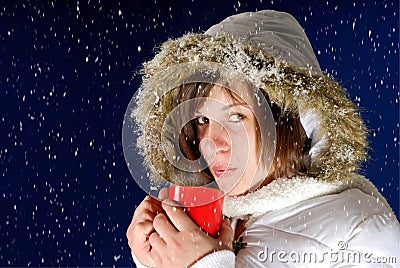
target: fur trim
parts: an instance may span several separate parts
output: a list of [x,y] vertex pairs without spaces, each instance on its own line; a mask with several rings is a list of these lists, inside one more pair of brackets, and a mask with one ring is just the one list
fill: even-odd
[[[243,74],[247,79],[257,87],[267,92],[271,101],[276,103],[284,110],[289,110],[299,113],[303,125],[307,133],[312,140],[312,147],[310,151],[311,167],[305,175],[328,181],[345,180],[350,173],[358,170],[361,162],[367,159],[366,149],[368,145],[366,138],[367,130],[359,114],[358,107],[347,98],[345,89],[327,75],[313,73],[309,70],[290,65],[278,58],[267,55],[257,48],[242,40],[236,39],[230,36],[222,34],[216,37],[200,34],[191,33],[177,39],[165,42],[154,59],[144,64],[144,75],[137,101],[137,107],[133,114],[138,123],[140,136],[138,144],[145,158],[145,165],[155,167],[150,173],[153,180],[161,177],[174,178],[178,177],[177,172],[166,159],[161,144],[161,131],[166,116],[176,105],[176,94],[167,85],[177,85],[186,79],[185,73],[173,74],[164,71],[178,64],[196,62],[209,62],[218,63],[232,68]],[[165,96],[166,90],[171,91]]]
[[326,195],[335,194],[351,188],[357,188],[369,195],[374,196],[380,201],[393,213],[390,207],[385,199],[373,185],[370,181],[359,175],[353,174],[347,181],[339,180],[329,182],[309,177],[297,177],[289,179],[278,179],[271,182],[271,183],[256,191],[243,196],[225,197],[223,211],[225,216],[233,218],[249,219],[249,223],[253,222],[263,215],[267,213],[282,209],[306,200]]

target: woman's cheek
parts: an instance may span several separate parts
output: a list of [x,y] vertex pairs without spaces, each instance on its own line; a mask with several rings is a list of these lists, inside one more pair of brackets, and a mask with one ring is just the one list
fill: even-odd
[[214,161],[216,154],[216,146],[212,139],[208,138],[205,138],[201,140],[199,145],[200,151],[203,157],[206,161],[208,165],[211,165]]

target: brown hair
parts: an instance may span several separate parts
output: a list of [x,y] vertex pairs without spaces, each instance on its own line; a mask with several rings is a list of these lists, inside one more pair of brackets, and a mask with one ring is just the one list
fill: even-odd
[[[303,174],[309,167],[309,158],[307,157],[309,149],[310,149],[311,141],[306,135],[305,131],[301,123],[299,115],[290,111],[283,111],[279,106],[274,103],[269,102],[272,113],[274,117],[276,128],[276,143],[275,154],[272,166],[273,170],[273,178],[286,177],[290,178],[294,176]],[[263,95],[268,98],[267,94]]]
[[[292,177],[304,173],[308,168],[308,160],[305,156],[309,150],[310,142],[301,124],[299,115],[289,111],[284,110],[274,103],[270,101],[268,96],[264,90],[260,89],[265,97],[271,109],[274,118],[276,129],[276,147],[273,162],[271,169],[273,173],[269,175],[273,179],[281,177]],[[198,147],[197,130],[197,126],[194,119],[188,123],[180,130],[179,141],[180,148],[184,156],[191,160],[195,160],[201,158],[201,154]],[[202,102],[201,97],[208,97],[211,90],[216,84],[205,82],[198,82],[196,83],[187,83],[180,86],[178,96],[178,104],[182,103],[188,100],[198,100],[189,112],[194,115],[195,110]],[[261,134],[257,125],[256,127],[256,139],[258,146],[257,154],[262,150],[261,145]],[[222,87],[232,100],[240,102],[240,97],[227,88]],[[207,177],[212,178],[210,171],[206,168],[202,173]]]

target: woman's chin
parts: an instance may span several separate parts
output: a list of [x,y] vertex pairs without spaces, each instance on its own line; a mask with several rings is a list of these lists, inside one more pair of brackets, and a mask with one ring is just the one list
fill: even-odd
[[248,187],[243,187],[245,186],[239,183],[229,185],[220,183],[219,184],[217,179],[217,183],[220,189],[221,190],[228,196],[237,196],[242,195],[248,192]]

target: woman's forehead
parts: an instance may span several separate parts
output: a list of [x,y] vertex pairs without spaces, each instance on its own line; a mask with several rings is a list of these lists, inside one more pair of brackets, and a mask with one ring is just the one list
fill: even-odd
[[236,108],[246,108],[251,110],[249,103],[245,101],[234,93],[223,87],[215,85],[210,91],[208,96],[203,98],[201,102],[198,107],[197,111],[202,113],[215,112],[219,112],[228,111],[235,107]]
[[207,97],[208,97],[224,101],[225,102],[231,104],[237,104],[241,103],[245,104],[246,102],[243,98],[244,94],[246,93],[246,89],[235,89],[235,90],[216,84],[211,87],[211,88],[209,93]]

